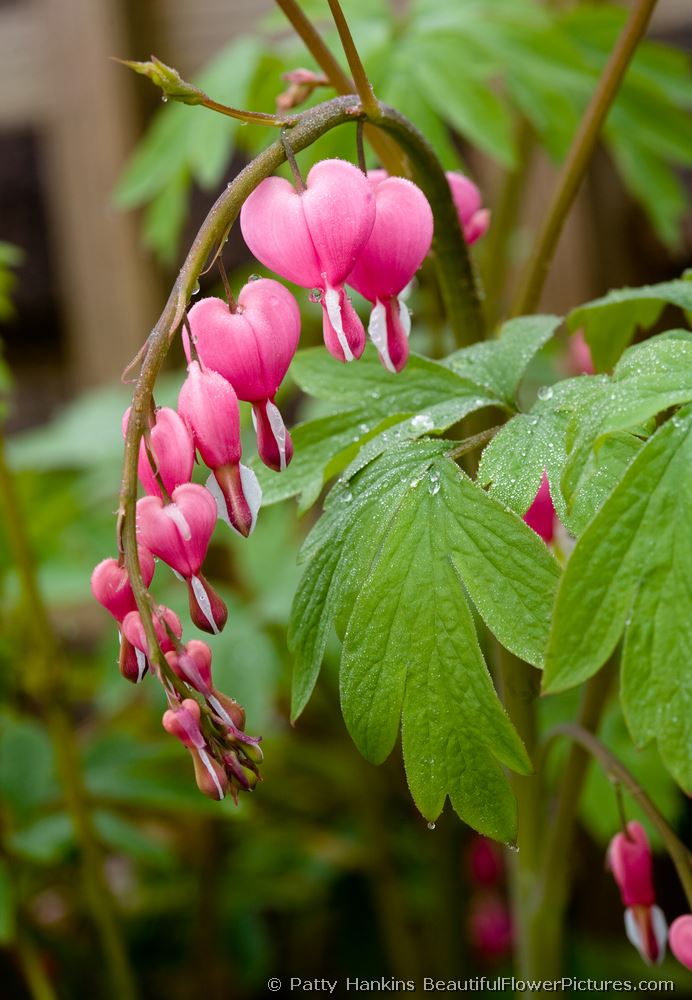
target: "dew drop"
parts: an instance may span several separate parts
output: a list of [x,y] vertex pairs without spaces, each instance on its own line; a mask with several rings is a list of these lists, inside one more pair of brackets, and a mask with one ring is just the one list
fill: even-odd
[[513,853],[517,853],[519,852],[519,848],[516,844],[510,843],[508,843],[505,845],[507,849]]
[[554,392],[552,386],[542,386],[538,389],[537,394],[538,398],[542,401],[550,400],[553,396]]
[[195,296],[199,294],[200,292],[200,286],[199,281],[196,281],[191,291],[191,296]]
[[431,821],[427,823],[427,826],[428,830],[432,830],[431,831],[436,829],[436,823]]
[[425,431],[433,429],[434,422],[430,416],[426,414],[419,414],[411,419],[411,428],[417,430]]
[[249,276],[248,281],[252,281],[252,282],[256,281],[261,280],[261,275],[254,273]]
[[164,94],[163,96],[162,94],[161,100],[163,103],[167,103],[168,101],[168,96]]
[[341,498],[340,498],[342,503],[347,503],[351,502],[352,498],[352,493],[349,491],[347,491],[342,494]]
[[309,297],[309,301],[315,303],[321,303],[323,294],[322,289],[318,288],[313,288],[310,293]]

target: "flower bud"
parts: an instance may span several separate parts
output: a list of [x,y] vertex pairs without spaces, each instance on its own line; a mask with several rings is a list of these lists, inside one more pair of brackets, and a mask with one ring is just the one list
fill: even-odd
[[545,471],[535,498],[531,505],[522,518],[548,545],[552,542],[555,536],[556,520],[556,515],[550,492],[549,482]]
[[610,843],[607,856],[607,862],[619,887],[624,907],[639,905],[648,906],[655,904],[655,892],[653,882],[652,855],[647,835],[641,824],[635,820],[627,823],[627,833],[618,833]]
[[[139,478],[147,494],[158,497],[162,496],[155,472],[156,470],[169,496],[178,486],[190,481],[194,460],[194,447],[191,435],[184,422],[175,410],[164,407],[156,412],[155,421],[149,432],[149,449],[157,467],[154,471],[149,459],[144,439],[141,440],[138,461],[138,472]],[[125,436],[130,413],[128,408],[123,418],[123,436]]]
[[462,173],[449,171],[446,175],[452,195],[466,243],[471,245],[484,235],[490,225],[490,212],[482,207],[481,196],[479,189],[471,180]]
[[223,630],[228,617],[228,610],[226,604],[203,575],[200,573],[187,579],[190,617],[197,628],[211,634],[217,634]]
[[[125,566],[120,564],[118,560],[111,558],[102,560],[94,569],[91,578],[91,587],[93,595],[100,604],[107,609],[116,621],[121,622],[126,615],[137,607]],[[138,552],[140,568],[144,585],[149,586],[154,574],[154,560],[149,550],[144,547],[139,547]]]
[[222,800],[229,788],[229,780],[224,767],[211,757],[205,749],[191,749],[196,783],[201,792],[208,797],[217,800]]
[[505,955],[511,947],[513,932],[511,916],[505,901],[499,896],[493,893],[477,897],[473,904],[470,917],[470,935],[472,943],[479,954],[488,961],[494,961]]
[[468,854],[468,866],[470,877],[476,884],[484,886],[496,886],[503,878],[503,868],[501,852],[496,843],[486,837],[477,835],[472,838]]
[[203,749],[206,744],[200,726],[201,711],[198,703],[192,699],[184,699],[180,706],[166,711],[163,716],[162,723],[167,732],[179,739],[187,749]]
[[119,654],[119,669],[123,678],[135,684],[140,683],[147,671],[149,666],[148,660],[143,652],[135,647],[119,632],[120,643]]

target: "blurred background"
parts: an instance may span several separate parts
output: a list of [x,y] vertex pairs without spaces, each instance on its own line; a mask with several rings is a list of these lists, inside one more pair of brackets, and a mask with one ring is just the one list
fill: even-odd
[[[267,0],[0,0],[0,329],[6,450],[60,654],[50,686],[36,682],[35,618],[20,596],[7,521],[0,535],[0,972],[3,996],[77,998],[110,994],[80,874],[80,851],[58,778],[54,731],[45,725],[47,689],[62,705],[81,755],[80,771],[93,827],[142,997],[186,998],[203,990],[208,1000],[264,995],[268,976],[463,977],[510,969],[511,930],[502,853],[467,830],[449,810],[431,831],[412,806],[398,757],[377,770],[361,759],[346,735],[339,711],[335,643],[312,702],[294,730],[287,723],[291,665],[285,630],[299,572],[296,555],[313,515],[298,518],[292,501],[267,508],[248,543],[217,533],[209,573],[231,607],[230,627],[213,642],[217,686],[246,705],[249,731],[265,736],[265,782],[239,805],[210,803],[197,792],[186,754],[161,731],[162,693],[152,683],[133,689],[118,675],[116,630],[88,593],[91,568],[112,551],[121,457],[120,421],[131,391],[119,378],[158,316],[191,239],[220,188],[273,136],[195,107],[162,105],[155,89],[108,57],[144,59],[152,52],[228,104],[272,112],[286,69],[315,66]],[[431,140],[446,167],[470,171],[493,213],[492,229],[475,251],[492,321],[500,318],[549,198],[556,172],[626,11],[616,5],[462,0],[348,1],[343,5],[379,96],[409,116]],[[692,262],[692,71],[692,8],[687,0],[660,0],[649,42],[634,65],[559,246],[541,308],[560,313],[613,287],[677,278]],[[617,826],[616,802],[607,781],[593,772],[584,802],[569,937],[569,970],[576,975],[645,978],[645,970],[623,936],[618,895],[602,871],[604,846]],[[626,760],[682,835],[692,834],[690,812],[660,766],[655,749],[635,753],[616,704],[605,723],[608,743]],[[450,346],[433,284],[424,268],[413,302],[416,350],[438,356]],[[356,156],[353,130],[339,129],[299,158],[302,167],[325,155]],[[234,288],[258,268],[234,232],[223,254]],[[536,385],[571,371],[569,357],[553,348],[540,355],[528,380]],[[667,913],[682,913],[683,901],[670,865],[661,857],[657,874]],[[282,402],[289,424],[321,412],[288,385]],[[174,350],[156,402],[174,404],[180,382],[181,354]],[[320,342],[320,317],[300,292],[304,346]],[[548,725],[573,710],[570,694],[550,699],[543,709]],[[178,588],[157,580],[157,597],[181,611]],[[684,973],[672,963],[655,972],[684,986]],[[309,0],[303,9],[324,22],[326,4]],[[218,292],[215,273],[202,280],[202,293]]]

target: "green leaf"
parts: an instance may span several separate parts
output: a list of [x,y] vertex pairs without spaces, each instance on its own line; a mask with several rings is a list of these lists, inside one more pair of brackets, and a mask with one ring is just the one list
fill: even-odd
[[263,504],[271,504],[300,493],[299,510],[304,511],[315,502],[325,482],[358,459],[348,474],[355,472],[358,465],[371,460],[386,449],[407,439],[445,430],[474,410],[493,405],[505,405],[492,390],[433,361],[412,354],[406,369],[395,375],[387,372],[378,361],[374,350],[368,350],[357,365],[343,366],[320,347],[298,353],[291,369],[292,377],[306,393],[329,402],[339,412],[298,426],[291,431],[295,449],[294,460],[280,477],[256,467],[263,490]]
[[612,368],[626,346],[630,343],[638,329],[648,329],[656,323],[666,302],[687,311],[692,311],[692,281],[684,279],[636,288],[625,288],[612,291],[603,297],[581,306],[571,312],[567,318],[567,327],[572,332],[582,327],[595,364],[599,369]]
[[9,846],[14,853],[28,860],[39,864],[54,865],[63,860],[74,846],[75,841],[73,824],[69,816],[62,811],[38,819],[11,833],[8,839]]
[[547,690],[561,690],[579,683],[595,673],[611,653],[625,630],[622,664],[623,707],[635,740],[642,744],[656,737],[663,761],[686,791],[692,790],[689,702],[692,697],[692,682],[687,666],[692,650],[692,592],[688,581],[692,558],[692,410],[688,407],[663,425],[644,446],[575,547],[559,588],[545,664],[545,685]]
[[567,459],[567,431],[573,414],[588,412],[594,401],[602,396],[607,381],[606,377],[579,376],[539,390],[539,396],[530,413],[517,415],[505,425],[485,449],[482,455],[477,478],[480,485],[490,488],[491,494],[519,514],[524,514],[534,500],[544,471],[548,474],[551,494],[558,516],[565,522],[567,511],[561,489],[561,479]]
[[503,324],[497,340],[481,342],[453,353],[443,363],[454,371],[489,390],[510,407],[514,407],[516,394],[521,379],[532,358],[551,338],[562,321],[560,317],[545,315],[535,315],[516,318]]
[[379,763],[392,751],[401,719],[404,760],[414,800],[427,819],[435,819],[448,795],[458,814],[477,829],[504,840],[514,837],[514,805],[498,764],[527,773],[527,757],[495,694],[478,645],[466,593],[503,644],[536,662],[544,646],[558,569],[547,549],[529,528],[472,484],[448,458],[439,457],[397,497],[370,573],[359,588],[345,635],[341,673],[342,704],[347,725],[358,747],[372,762]]

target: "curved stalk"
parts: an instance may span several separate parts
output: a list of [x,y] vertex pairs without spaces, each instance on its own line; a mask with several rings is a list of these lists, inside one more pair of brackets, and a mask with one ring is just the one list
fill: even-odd
[[[263,179],[271,175],[286,158],[284,144],[277,140],[246,166],[216,201],[199,230],[159,319],[149,337],[134,395],[125,441],[125,451],[118,517],[118,538],[154,662],[165,674],[167,665],[158,645],[149,610],[149,595],[141,577],[136,542],[137,465],[140,441],[145,429],[155,382],[176,331],[181,323],[199,277],[209,256],[220,249],[246,198]],[[435,219],[434,249],[442,292],[458,344],[471,343],[482,326],[480,304],[467,250],[444,172],[431,147],[411,123],[398,113],[384,105],[378,105],[377,127],[391,134],[411,158],[419,183],[430,201]],[[291,149],[298,152],[338,125],[366,118],[357,97],[340,97],[302,113],[291,132]]]
[[548,739],[552,740],[561,736],[571,740],[598,761],[609,776],[621,783],[638,803],[660,835],[666,849],[675,867],[690,907],[692,911],[692,855],[685,845],[681,842],[637,780],[612,752],[592,733],[577,724],[561,724],[554,728]]
[[370,116],[377,116],[378,104],[375,94],[358,52],[342,9],[339,0],[328,0],[329,5],[353,78],[364,111]]
[[530,313],[537,307],[550,263],[565,221],[588,167],[602,128],[637,47],[645,33],[657,0],[636,0],[620,37],[608,60],[590,103],[583,117],[559,176],[553,201],[537,238],[536,243],[512,311],[514,316]]

